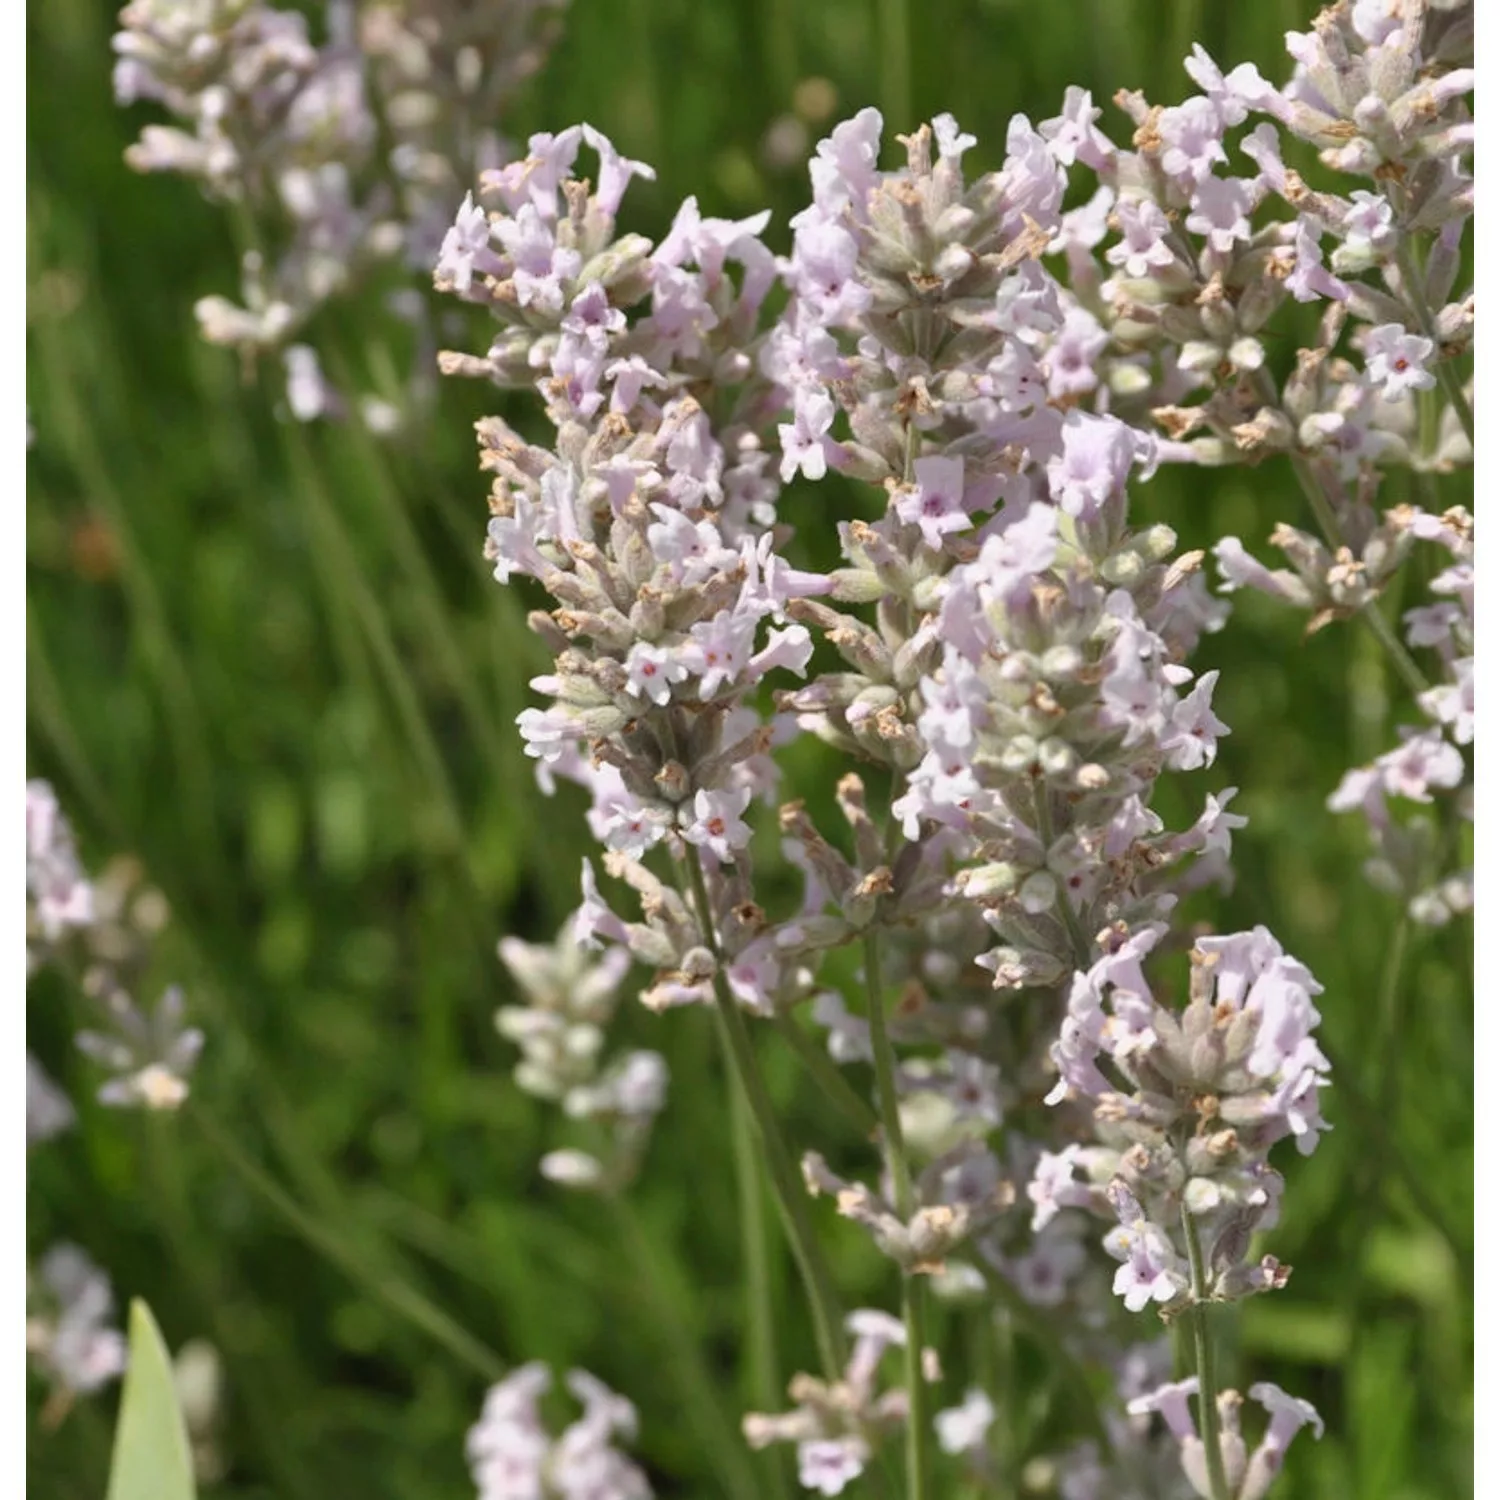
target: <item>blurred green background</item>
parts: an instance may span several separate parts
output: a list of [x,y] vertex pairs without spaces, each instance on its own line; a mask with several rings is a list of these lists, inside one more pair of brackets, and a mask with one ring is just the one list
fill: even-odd
[[[110,1271],[118,1296],[148,1298],[170,1343],[209,1338],[226,1361],[223,1496],[432,1500],[471,1493],[461,1445],[486,1383],[471,1359],[421,1329],[416,1294],[505,1360],[584,1364],[640,1404],[643,1455],[663,1496],[714,1496],[694,1344],[718,1374],[739,1364],[745,1299],[723,1095],[707,1014],[622,1011],[616,1034],[666,1052],[674,1073],[669,1104],[628,1212],[545,1185],[535,1163],[567,1128],[508,1081],[513,1054],[491,1023],[509,985],[493,954],[498,935],[548,936],[575,902],[584,834],[579,796],[541,802],[511,724],[544,657],[480,558],[486,486],[475,468],[470,423],[499,398],[453,381],[424,429],[380,446],[354,427],[298,429],[274,419],[279,379],[246,384],[236,358],[197,339],[193,300],[237,287],[226,223],[185,181],[134,176],[120,158],[150,110],[117,111],[109,93],[111,5],[49,0],[28,7],[28,399],[35,432],[27,490],[29,771],[55,783],[90,866],[132,851],[173,907],[146,996],[180,979],[209,1038],[194,1093],[247,1160],[237,1172],[192,1113],[166,1122],[102,1111],[69,1040],[79,1009],[63,983],[44,975],[29,989],[28,1044],[80,1104],[82,1126],[29,1158],[28,1247],[72,1237]],[[1286,1291],[1248,1306],[1239,1329],[1239,1369],[1314,1400],[1331,1431],[1295,1447],[1281,1496],[1443,1500],[1471,1489],[1471,929],[1412,935],[1395,996],[1379,993],[1397,912],[1361,879],[1363,828],[1322,808],[1344,769],[1388,747],[1404,705],[1369,639],[1347,626],[1302,640],[1302,619],[1242,595],[1227,631],[1205,642],[1197,665],[1224,670],[1216,705],[1233,730],[1214,771],[1166,794],[1169,821],[1210,788],[1240,786],[1236,892],[1199,898],[1195,913],[1229,931],[1264,922],[1321,978],[1336,1085],[1327,1108],[1336,1128],[1312,1160],[1283,1159],[1289,1193],[1271,1248],[1297,1270]],[[875,101],[892,131],[950,109],[997,165],[1009,115],[1050,116],[1069,82],[1171,102],[1191,89],[1179,66],[1191,43],[1282,77],[1281,32],[1311,15],[1291,0],[1236,6],[1178,0],[936,0],[912,8],[904,47],[888,0],[573,0],[559,47],[502,125],[513,139],[585,117],[660,172],[629,201],[629,225],[659,235],[686,193],[712,214],[774,208],[773,245],[806,195],[803,168],[770,165],[762,142],[806,78],[828,80],[841,117]],[[1258,546],[1277,519],[1304,521],[1291,475],[1273,464],[1257,472],[1166,474],[1140,493],[1140,516],[1169,519],[1195,547],[1233,531]],[[49,1499],[101,1493],[113,1396],[83,1402],[58,1431],[29,1428],[30,1490]],[[798,1145],[849,1137],[785,1057],[765,1049]],[[856,1232],[824,1219],[851,1304],[890,1305],[893,1287]],[[811,1355],[796,1286],[776,1246],[783,1374]],[[313,328],[381,377],[359,310],[342,307]],[[250,1183],[266,1171],[310,1217],[302,1235]],[[830,485],[791,502],[802,531],[847,498]]]

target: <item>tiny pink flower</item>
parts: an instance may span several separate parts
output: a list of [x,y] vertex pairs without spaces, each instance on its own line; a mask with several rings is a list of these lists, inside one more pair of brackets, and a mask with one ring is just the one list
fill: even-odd
[[733,862],[735,851],[745,848],[750,842],[751,830],[741,815],[749,805],[751,791],[747,788],[738,791],[700,789],[695,795],[691,820],[682,835],[689,843],[709,849],[721,862]]
[[1370,384],[1379,387],[1385,400],[1396,401],[1405,393],[1434,388],[1437,379],[1426,367],[1434,352],[1433,342],[1423,336],[1407,333],[1399,324],[1391,323],[1369,329],[1365,339],[1366,374]]

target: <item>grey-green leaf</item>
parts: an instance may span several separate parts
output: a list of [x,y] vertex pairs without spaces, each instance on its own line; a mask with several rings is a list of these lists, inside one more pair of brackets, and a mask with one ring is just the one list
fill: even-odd
[[114,1446],[106,1500],[196,1500],[187,1430],[178,1403],[170,1358],[156,1322],[146,1304],[138,1298],[131,1303],[129,1329],[129,1359]]

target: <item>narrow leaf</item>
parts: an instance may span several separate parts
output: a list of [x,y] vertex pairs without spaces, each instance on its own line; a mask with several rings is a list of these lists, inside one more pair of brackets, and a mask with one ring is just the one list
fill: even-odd
[[116,1434],[106,1500],[196,1500],[187,1432],[177,1399],[170,1359],[158,1327],[146,1303],[138,1299],[131,1302],[129,1330],[129,1359]]

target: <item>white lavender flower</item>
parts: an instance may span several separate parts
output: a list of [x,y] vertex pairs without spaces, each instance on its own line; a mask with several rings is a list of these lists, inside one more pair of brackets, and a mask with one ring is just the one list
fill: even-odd
[[568,918],[555,944],[543,947],[507,937],[498,950],[528,1004],[502,1007],[495,1016],[498,1030],[523,1052],[514,1074],[517,1084],[532,1095],[560,1103],[567,1116],[598,1127],[602,1157],[574,1148],[550,1152],[541,1162],[542,1174],[562,1185],[617,1192],[635,1176],[648,1140],[652,1122],[665,1103],[667,1075],[665,1060],[653,1051],[634,1051],[604,1058],[606,1034],[631,957],[625,946],[612,947],[596,960],[587,944],[587,914],[583,910]]
[[108,1030],[85,1029],[76,1034],[78,1049],[113,1075],[98,1089],[99,1102],[116,1107],[168,1111],[179,1109],[189,1095],[188,1079],[205,1040],[201,1030],[186,1025],[186,1002],[182,989],[171,985],[147,1015],[122,988],[110,988],[99,1001]]

